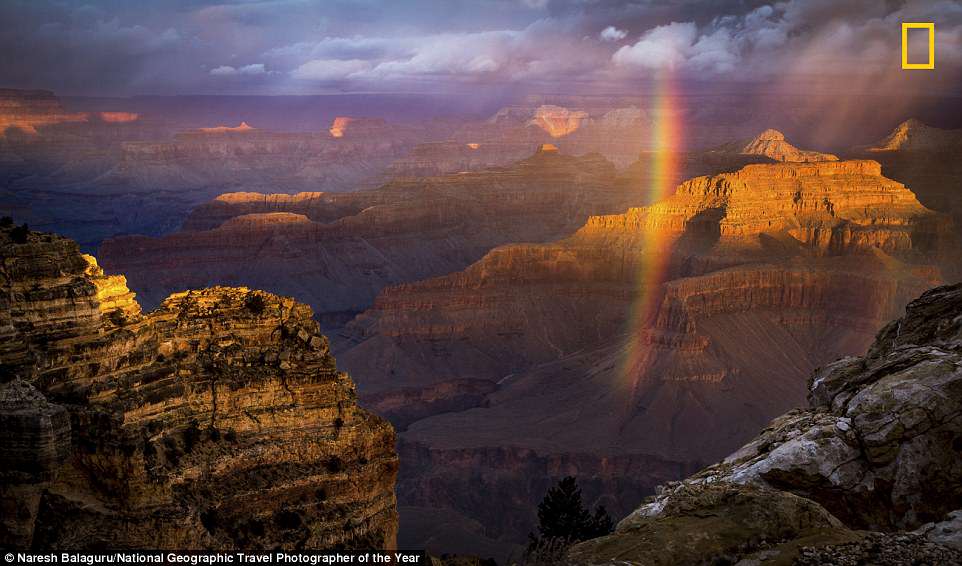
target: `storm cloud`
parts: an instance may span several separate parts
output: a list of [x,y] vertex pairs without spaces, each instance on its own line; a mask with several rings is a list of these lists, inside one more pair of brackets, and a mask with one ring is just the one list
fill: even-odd
[[[864,86],[878,80],[895,87],[910,79],[943,89],[957,88],[962,67],[962,1],[925,2],[794,0],[775,2],[688,0],[682,2],[582,0],[383,1],[373,0],[253,0],[230,2],[178,0],[161,4],[94,0],[82,4],[49,0],[12,0],[0,3],[0,49],[15,56],[0,59],[0,86],[52,89],[65,94],[123,95],[149,93],[306,93],[317,92],[474,89],[481,85],[528,85],[576,90],[585,85],[620,85],[646,80],[668,71],[692,80],[770,81],[774,78],[855,77],[846,84]],[[906,21],[936,22],[936,71],[909,77],[900,70],[900,24]]]

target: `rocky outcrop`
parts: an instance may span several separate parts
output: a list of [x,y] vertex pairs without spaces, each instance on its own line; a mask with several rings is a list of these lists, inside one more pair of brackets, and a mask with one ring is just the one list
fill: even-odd
[[52,92],[43,90],[28,90],[0,89],[0,138],[4,137],[9,129],[17,130],[22,134],[34,135],[38,134],[38,128],[63,123],[87,121],[88,117],[85,113],[69,113],[65,111],[59,100]]
[[70,454],[70,419],[65,407],[48,402],[41,393],[28,383],[15,377],[12,381],[0,384],[0,452],[4,460],[4,469],[0,474],[0,507],[3,511],[0,521],[0,538],[5,546],[24,548],[31,546],[41,495],[54,478],[57,470]]
[[157,310],[143,315],[120,276],[105,276],[91,256],[81,256],[74,242],[49,234],[29,233],[25,238],[7,227],[0,229],[0,331],[4,336],[0,357],[0,448],[5,465],[0,475],[0,544],[7,547],[50,549],[154,548],[233,549],[393,547],[398,528],[393,483],[398,468],[391,425],[358,407],[352,381],[337,368],[309,308],[290,299],[244,288],[214,288],[171,295]]
[[557,153],[539,153],[511,167],[412,181],[396,181],[375,190],[340,195],[304,193],[295,196],[243,194],[225,195],[194,212],[186,224],[194,231],[178,233],[162,238],[126,237],[105,241],[98,254],[109,270],[126,273],[132,288],[152,306],[169,292],[217,284],[241,284],[290,295],[311,304],[323,320],[342,318],[369,307],[375,295],[386,285],[409,282],[462,269],[495,246],[514,241],[544,241],[559,238],[576,230],[590,215],[624,210],[638,196],[617,186],[614,167],[598,155],[573,157]]
[[[588,482],[605,463],[621,456],[674,463],[599,492],[592,503],[654,488],[654,478],[720,458],[750,438],[774,416],[804,400],[806,376],[817,366],[865,349],[877,329],[913,297],[941,281],[941,266],[954,261],[950,220],[921,206],[907,188],[880,175],[879,163],[864,161],[748,165],[737,172],[690,179],[665,200],[621,214],[592,217],[574,236],[551,244],[517,244],[498,247],[464,271],[424,281],[385,288],[370,309],[348,324],[337,346],[338,357],[357,379],[362,395],[386,396],[395,389],[427,389],[454,379],[488,380],[498,388],[471,408],[427,417],[409,424],[401,439],[433,462],[452,462],[496,447],[516,449],[527,461],[584,453],[565,470]],[[403,471],[398,490],[405,505],[424,506],[447,500],[444,494],[464,492],[459,473],[441,466]],[[531,480],[521,474],[527,464],[506,460],[485,460],[475,474],[498,479],[503,492],[534,507],[539,499],[520,487]],[[459,507],[485,522],[484,508]],[[518,514],[511,521],[533,521]]]
[[875,153],[894,151],[932,151],[941,152],[962,150],[962,133],[958,130],[944,130],[927,125],[916,119],[909,119],[898,125],[887,137],[875,144],[863,149],[868,152]]
[[344,137],[357,139],[382,137],[386,134],[390,135],[391,131],[397,127],[392,128],[385,120],[377,118],[353,117],[349,117],[341,116],[334,119],[331,126],[328,131],[333,138],[344,138]]
[[221,125],[222,126],[206,127],[198,128],[197,132],[203,134],[228,134],[233,133],[238,134],[249,133],[255,131],[255,129],[243,121],[238,126],[234,127]]
[[[932,563],[959,563],[962,555],[957,548],[957,515],[962,503],[962,470],[958,452],[962,429],[962,284],[929,291],[907,306],[905,316],[883,327],[865,356],[844,358],[815,371],[809,383],[809,407],[777,417],[758,437],[722,461],[681,482],[664,485],[659,494],[619,524],[615,534],[578,545],[571,552],[572,561],[581,564],[603,564],[614,560],[645,564],[710,562],[724,557],[729,561],[766,559],[781,564],[847,563],[852,558],[871,559],[874,563],[909,564],[924,557]],[[741,518],[742,498],[756,499],[748,522]],[[916,534],[868,535],[865,530],[888,532],[916,529]],[[780,501],[794,502],[794,507],[784,507]]]
[[739,153],[750,155],[760,155],[768,157],[776,161],[799,162],[838,161],[838,157],[834,155],[815,151],[801,150],[786,141],[784,134],[776,130],[768,129],[749,141],[740,149]]
[[542,105],[535,110],[534,115],[529,124],[541,128],[553,138],[559,138],[570,134],[579,129],[583,120],[587,117],[587,113],[580,111],[573,111],[566,108],[552,105]]
[[195,208],[182,225],[182,231],[205,231],[215,229],[233,218],[253,214],[261,214],[285,212],[303,215],[312,221],[320,223],[329,223],[346,216],[354,215],[368,207],[389,202],[389,195],[375,195],[367,191],[356,193],[301,192],[292,195],[288,194],[246,192],[226,193],[219,195],[214,199]]
[[[957,230],[962,234],[962,206],[958,197],[962,186],[962,130],[945,130],[929,126],[913,119],[902,123],[885,139],[872,146],[857,148],[854,153],[880,162],[886,176],[910,186],[924,205],[930,208],[950,215],[954,218]],[[962,273],[951,273],[952,278],[961,277]]]

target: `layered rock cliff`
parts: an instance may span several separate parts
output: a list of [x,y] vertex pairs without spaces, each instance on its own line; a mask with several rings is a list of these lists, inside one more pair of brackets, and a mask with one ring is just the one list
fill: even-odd
[[962,499],[962,469],[958,453],[962,430],[962,284],[931,290],[909,304],[903,317],[883,327],[865,356],[841,358],[813,373],[808,385],[808,408],[777,417],[759,436],[722,461],[685,480],[662,486],[658,494],[620,523],[612,535],[578,545],[569,552],[573,564],[661,564],[757,561],[775,564],[866,563],[889,564],[962,564],[962,532],[958,527]]
[[243,288],[214,288],[171,295],[157,310],[143,315],[121,276],[108,276],[70,240],[48,234],[21,234],[0,227],[0,414],[3,469],[0,473],[0,546],[38,549],[169,548],[214,549],[391,548],[398,528],[393,484],[397,469],[393,430],[387,422],[357,407],[352,380],[339,372],[309,308],[293,300]]
[[69,113],[65,111],[59,100],[52,92],[43,90],[32,90],[0,89],[0,137],[6,136],[8,130],[17,130],[20,134],[36,135],[40,127],[69,122],[82,122],[87,120],[87,115],[82,113]]
[[242,284],[291,295],[312,305],[320,316],[333,318],[365,309],[384,285],[413,281],[461,269],[497,245],[515,241],[544,241],[559,238],[576,230],[590,215],[623,210],[639,198],[636,191],[625,191],[615,183],[615,168],[599,155],[573,157],[555,153],[539,153],[510,167],[389,184],[375,190],[342,195],[304,193],[293,197],[249,194],[226,195],[194,212],[186,224],[194,230],[160,238],[126,237],[106,241],[99,252],[105,267],[126,274],[133,288],[152,305],[169,292],[215,284]]
[[902,122],[888,137],[869,147],[857,148],[853,153],[881,162],[885,175],[910,186],[924,205],[932,209],[949,214],[955,219],[957,229],[962,230],[962,206],[958,197],[962,188],[962,130],[945,130],[929,126],[915,119]]
[[[512,510],[461,501],[480,484],[534,507],[541,494],[531,488],[530,463],[558,457],[566,463],[561,468],[599,486],[588,495],[619,514],[631,495],[653,488],[651,481],[720,457],[749,438],[772,417],[804,399],[804,379],[815,366],[866,348],[877,328],[917,294],[941,281],[942,267],[955,261],[950,219],[922,207],[906,187],[882,176],[877,162],[864,161],[748,165],[737,172],[692,179],[680,185],[669,199],[622,214],[593,217],[571,238],[544,245],[517,244],[499,247],[460,273],[382,290],[372,308],[349,324],[337,348],[339,360],[355,374],[362,394],[383,401],[395,389],[436,391],[439,383],[457,380],[488,381],[498,390],[474,401],[474,406],[408,422],[400,444],[415,464],[403,470],[398,489],[404,505],[448,505],[497,529],[494,517],[520,525],[533,519],[519,505]],[[623,458],[652,465],[645,474],[612,477],[607,463]],[[468,476],[456,465],[487,454],[495,445],[512,456],[485,460]]]

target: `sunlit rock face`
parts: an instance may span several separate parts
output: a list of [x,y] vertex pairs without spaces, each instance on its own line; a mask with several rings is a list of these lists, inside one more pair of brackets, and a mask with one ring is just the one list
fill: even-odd
[[125,112],[102,112],[98,113],[101,120],[110,123],[127,123],[137,121],[140,117],[139,113]]
[[750,141],[739,152],[750,155],[762,155],[777,161],[800,162],[831,161],[837,161],[838,157],[834,155],[812,151],[801,150],[786,141],[784,134],[769,128]]
[[339,138],[343,137],[346,130],[349,125],[353,120],[351,117],[336,117],[333,122],[329,130],[332,137]]
[[612,560],[644,564],[706,563],[721,555],[734,562],[776,558],[786,564],[806,558],[811,563],[904,563],[911,561],[953,564],[962,562],[962,542],[958,537],[959,504],[962,499],[962,467],[957,446],[962,427],[957,416],[962,410],[962,326],[962,284],[933,289],[909,304],[903,317],[886,324],[863,357],[845,357],[814,371],[807,385],[808,407],[788,412],[772,421],[758,436],[722,461],[681,482],[671,482],[619,524],[614,534],[578,545],[571,550],[572,563],[607,563]]
[[320,317],[344,318],[368,307],[384,285],[409,282],[462,269],[494,247],[512,241],[549,241],[574,232],[592,214],[617,212],[642,199],[642,192],[617,185],[615,167],[600,156],[571,157],[554,151],[536,154],[510,167],[416,180],[396,181],[378,189],[347,194],[303,193],[292,196],[247,193],[223,196],[195,211],[184,225],[192,230],[160,238],[124,237],[105,241],[99,257],[111,272],[125,272],[132,287],[151,305],[172,291],[216,284],[243,284],[294,296],[312,305]]
[[356,117],[336,117],[332,123],[329,132],[333,138],[343,138],[346,136],[353,139],[375,136],[382,136],[386,134],[390,134],[392,129],[385,120],[378,118]]
[[650,146],[651,137],[650,124],[647,113],[636,107],[615,108],[605,105],[592,111],[548,104],[525,106],[506,107],[498,112],[483,124],[466,124],[454,133],[455,139],[501,146],[507,151],[518,142],[524,142],[529,149],[544,143],[554,143],[564,152],[573,154],[600,153],[620,167],[624,167],[636,160],[640,151]]
[[583,120],[587,117],[587,113],[580,111],[574,111],[561,107],[549,105],[543,105],[536,110],[530,124],[539,127],[549,134],[552,138],[557,138],[569,135],[578,129],[581,125]]
[[[408,422],[401,436],[402,452],[414,462],[398,481],[402,504],[420,506],[440,503],[483,522],[495,536],[510,537],[535,519],[529,514],[464,494],[498,492],[534,505],[554,478],[577,474],[591,500],[623,514],[661,479],[675,479],[730,451],[756,433],[772,417],[804,400],[806,375],[819,364],[865,349],[879,327],[916,295],[941,281],[942,268],[958,259],[949,219],[923,207],[906,187],[880,175],[879,163],[868,161],[821,162],[748,165],[736,172],[690,179],[666,200],[621,214],[592,217],[576,235],[552,244],[516,244],[499,247],[463,271],[425,281],[387,288],[344,332],[352,343],[340,346],[338,357],[357,379],[362,392],[373,391],[383,400],[394,389],[433,391],[438,382],[457,379],[496,384],[498,390],[474,401],[472,407]],[[395,370],[390,376],[376,370],[387,365]]]
[[864,149],[869,152],[876,153],[894,151],[962,151],[962,133],[958,130],[945,130],[929,126],[916,119],[910,119],[898,125],[885,139]]
[[256,130],[245,122],[241,122],[238,126],[233,127],[221,125],[221,126],[199,128],[197,131],[206,134],[218,134],[241,133],[246,133]]
[[61,105],[59,100],[52,92],[39,90],[33,91],[6,89],[0,89],[0,137],[4,136],[9,129],[13,129],[25,134],[37,135],[37,128],[63,123],[76,122],[84,122],[88,120],[88,116],[83,113],[67,113]]
[[387,422],[357,407],[352,380],[338,370],[309,307],[286,298],[244,288],[215,288],[172,295],[155,311],[143,315],[120,275],[106,276],[91,257],[81,255],[74,241],[34,232],[15,240],[9,227],[0,228],[0,336],[0,421],[4,466],[0,474],[0,544],[6,547],[76,550],[114,548],[214,549],[393,548],[397,529],[394,488],[397,465],[393,430]]

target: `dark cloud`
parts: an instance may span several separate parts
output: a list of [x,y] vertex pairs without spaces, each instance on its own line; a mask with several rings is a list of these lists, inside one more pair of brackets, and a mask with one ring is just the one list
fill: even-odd
[[[0,4],[0,50],[13,55],[0,59],[0,85],[51,89],[70,94],[205,93],[296,93],[349,90],[440,89],[483,84],[580,89],[584,85],[618,85],[646,79],[669,68],[680,76],[702,80],[765,81],[848,76],[838,87],[864,88],[874,82],[893,88],[915,85],[946,90],[958,86],[962,61],[962,1],[911,2],[788,0],[771,3],[742,0],[627,0],[394,0],[252,0],[228,2],[177,0],[163,3],[95,0],[82,4],[50,0],[6,0]],[[935,21],[937,30],[937,65],[935,73],[910,75],[899,69],[900,23],[904,21]]]

